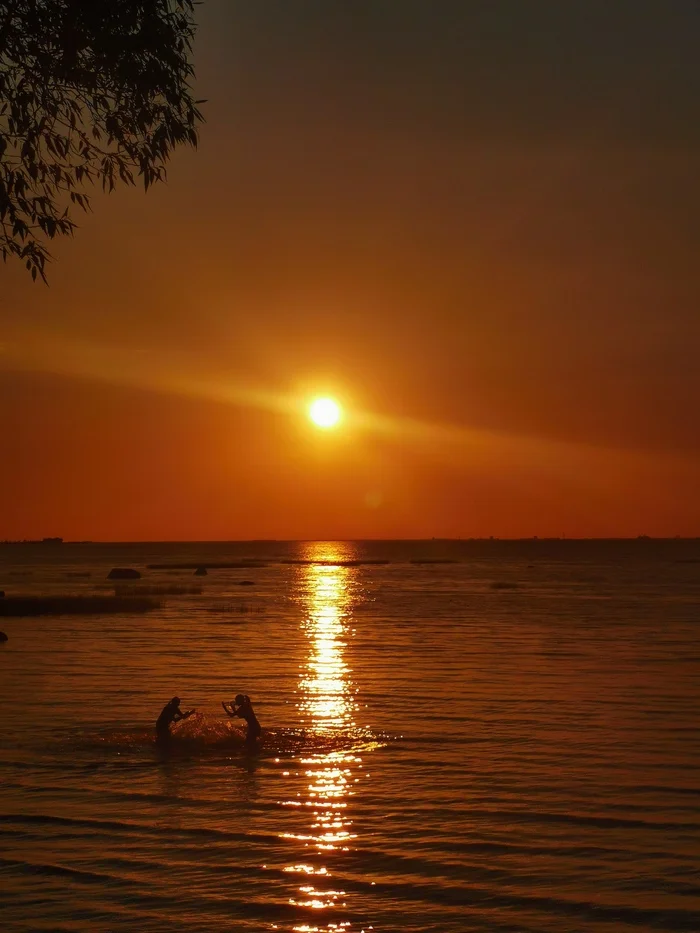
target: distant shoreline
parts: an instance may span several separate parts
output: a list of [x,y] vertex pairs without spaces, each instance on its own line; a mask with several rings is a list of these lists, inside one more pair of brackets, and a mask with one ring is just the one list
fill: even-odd
[[[0,541],[0,545],[48,545],[52,546],[61,545],[65,543],[63,538],[59,537],[46,537],[41,539],[29,539],[7,540]],[[73,543],[93,543],[95,542],[70,542]]]

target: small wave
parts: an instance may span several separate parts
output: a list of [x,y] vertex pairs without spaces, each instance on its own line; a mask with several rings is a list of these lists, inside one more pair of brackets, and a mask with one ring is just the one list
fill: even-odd
[[239,561],[221,561],[213,562],[209,561],[177,563],[168,563],[146,564],[148,570],[164,570],[168,571],[191,570],[197,570],[201,568],[212,569],[240,569],[263,568],[268,565],[264,562],[253,559],[244,559]]
[[[257,613],[261,614],[266,611],[264,606],[241,603],[229,603],[231,602],[199,607],[192,607],[190,611],[194,612],[211,613],[216,613],[218,614],[227,613],[252,614]],[[235,624],[240,620],[221,620],[212,624]]]
[[140,596],[183,595],[201,595],[203,589],[201,585],[178,584],[158,585],[145,585],[137,584],[131,585],[127,585],[114,586],[114,594],[119,597]]
[[70,867],[52,863],[25,862],[12,859],[0,858],[0,864],[3,868],[17,871],[34,876],[42,876],[63,878],[86,884],[101,884],[108,883],[112,886],[116,884],[129,885],[128,881],[116,877],[108,873]]
[[417,565],[435,565],[456,564],[460,562],[455,559],[440,558],[415,558],[410,560],[410,564]]

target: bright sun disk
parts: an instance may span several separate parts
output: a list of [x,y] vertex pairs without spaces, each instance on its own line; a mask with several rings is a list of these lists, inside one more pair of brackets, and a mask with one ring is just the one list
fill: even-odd
[[337,425],[341,417],[341,410],[339,405],[331,398],[318,398],[310,404],[309,412],[309,416],[312,422],[317,426],[321,428],[330,428]]

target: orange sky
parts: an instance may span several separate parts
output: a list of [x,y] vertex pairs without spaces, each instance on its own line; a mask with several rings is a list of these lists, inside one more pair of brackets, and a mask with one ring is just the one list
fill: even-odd
[[[695,4],[577,2],[539,5],[450,3],[258,4],[211,0],[199,9],[198,94],[208,99],[199,152],[176,155],[167,186],[98,197],[74,239],[55,245],[50,288],[34,285],[21,267],[0,268],[0,422],[2,429],[0,538],[180,539],[700,534],[700,318],[699,227],[700,76],[693,44],[700,18]],[[349,410],[345,427],[333,435],[316,433],[304,419],[297,400],[319,392],[336,393]]]

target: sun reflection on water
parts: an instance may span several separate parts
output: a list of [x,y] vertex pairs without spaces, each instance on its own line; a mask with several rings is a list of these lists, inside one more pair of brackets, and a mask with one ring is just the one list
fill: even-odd
[[352,729],[355,724],[355,701],[350,680],[350,672],[345,660],[346,632],[351,603],[348,578],[351,568],[320,565],[312,565],[303,568],[309,601],[308,614],[303,627],[310,644],[309,656],[299,684],[301,718],[304,725],[315,733],[332,733]]
[[[322,560],[327,563],[299,566],[300,590],[305,611],[302,630],[308,644],[307,662],[301,667],[298,689],[298,708],[301,727],[305,730],[309,752],[300,759],[299,777],[304,781],[297,800],[284,801],[295,811],[301,806],[309,821],[303,831],[282,834],[285,838],[297,841],[303,849],[303,857],[283,870],[304,879],[287,902],[302,913],[298,924],[291,929],[298,932],[340,930],[351,926],[350,922],[339,914],[349,905],[342,884],[330,881],[345,856],[352,848],[357,837],[349,811],[357,778],[352,775],[361,765],[355,742],[359,732],[356,721],[357,702],[346,655],[347,639],[350,635],[356,580],[354,567],[331,565],[342,556],[327,546],[312,545],[306,557],[311,560]],[[308,913],[329,912],[320,925],[310,921]]]

